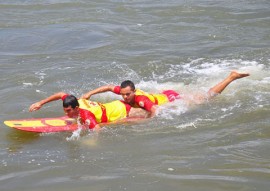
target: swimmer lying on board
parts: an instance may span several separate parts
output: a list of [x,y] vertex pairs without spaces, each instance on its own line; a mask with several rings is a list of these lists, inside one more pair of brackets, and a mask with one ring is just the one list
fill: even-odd
[[[168,90],[164,91],[159,94],[150,94],[138,89],[135,89],[135,86],[133,82],[128,80],[121,83],[121,86],[108,85],[102,86],[96,89],[90,91],[82,96],[83,99],[89,99],[92,95],[104,92],[110,91],[116,94],[122,95],[123,99],[124,99],[124,103],[128,104],[133,107],[137,108],[141,108],[149,112],[151,117],[155,116],[158,106],[168,102],[172,102],[176,99],[181,99],[181,95],[173,90]],[[236,71],[232,71],[229,76],[228,76],[222,81],[213,87],[209,89],[206,95],[197,95],[196,100],[192,100],[197,103],[201,103],[206,100],[211,98],[219,94],[232,82],[236,80],[250,75],[247,73],[241,73]]]
[[87,125],[90,129],[94,129],[96,130],[100,129],[100,123],[114,122],[119,121],[132,121],[137,118],[145,118],[149,113],[140,108],[133,108],[128,104],[127,104],[122,101],[113,101],[109,103],[102,104],[102,103],[95,102],[84,99],[77,99],[75,96],[67,94],[63,92],[59,92],[31,105],[29,109],[30,112],[38,110],[45,104],[54,101],[62,99],[63,103],[63,109],[66,115],[70,118],[77,118],[81,124]]

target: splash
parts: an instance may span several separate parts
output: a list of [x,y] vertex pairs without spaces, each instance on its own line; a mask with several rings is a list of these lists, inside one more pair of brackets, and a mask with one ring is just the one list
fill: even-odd
[[86,132],[87,133],[89,132],[89,128],[82,124],[81,124],[79,119],[77,119],[78,129],[74,131],[73,131],[71,136],[66,138],[67,141],[70,141],[79,140],[82,135]]
[[[88,75],[81,74],[83,79],[79,80],[85,82],[81,87],[69,89],[67,92],[82,93],[98,87],[101,85],[111,84],[118,85],[125,79],[131,79],[137,88],[150,93],[159,93],[164,90],[172,89],[180,93],[182,99],[173,102],[160,107],[157,117],[164,121],[169,120],[177,121],[180,116],[185,116],[185,120],[180,123],[189,125],[196,121],[197,117],[209,118],[215,120],[211,114],[216,118],[222,116],[225,118],[232,116],[241,109],[245,112],[245,107],[256,104],[261,107],[265,104],[270,91],[269,86],[270,80],[269,63],[263,63],[259,61],[238,59],[215,59],[199,58],[197,59],[190,59],[172,64],[171,60],[168,65],[165,61],[159,62],[150,61],[142,68],[135,66],[131,67],[126,64],[112,62],[110,67],[106,66],[113,73],[118,74],[105,79],[104,76],[106,73],[100,75],[91,81],[89,86]],[[209,108],[204,108],[207,110],[196,113],[194,110],[193,117],[184,115],[191,110],[193,104],[202,104],[196,102],[198,95],[204,97],[209,89],[227,77],[232,70],[237,70],[241,72],[249,72],[251,76],[234,82],[227,87],[221,96],[216,96],[215,101],[216,106]],[[110,93],[104,93],[90,98],[96,101],[105,103],[114,100],[122,100],[121,96]],[[75,140],[79,139],[81,133],[79,129],[78,132],[74,132],[72,136],[67,139],[71,140]],[[236,107],[230,108],[240,100],[241,108]],[[219,111],[215,116],[212,110],[219,107]],[[159,67],[155,67],[155,64],[164,64]],[[141,72],[146,68],[150,72]],[[63,87],[69,87],[65,82]],[[100,72],[107,71],[102,68]],[[208,105],[209,100],[204,100]],[[191,104],[187,103],[187,99]],[[220,108],[224,109],[221,112]],[[60,81],[61,87],[63,85]]]
[[82,128],[81,127],[79,128],[75,131],[73,131],[71,136],[66,138],[67,141],[70,141],[79,140],[79,139],[81,136]]
[[191,128],[189,127],[197,128],[194,122],[190,122],[190,123],[181,124],[176,127],[177,128],[182,129]]
[[170,103],[163,105],[159,106],[159,108],[157,112],[157,116],[161,118],[168,119],[173,119],[177,116],[179,116],[184,113],[188,110],[188,107],[184,101],[180,99]]

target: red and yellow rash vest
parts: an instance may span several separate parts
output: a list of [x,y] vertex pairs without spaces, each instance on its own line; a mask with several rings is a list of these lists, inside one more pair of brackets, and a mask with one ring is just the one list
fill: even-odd
[[[90,129],[94,128],[98,123],[102,123],[111,122],[122,119],[128,116],[131,106],[122,102],[123,101],[111,101],[113,102],[103,104],[84,99],[78,99],[79,105],[79,115],[82,123],[88,125]],[[67,95],[62,96],[62,100],[64,100]]]
[[[176,92],[173,90],[166,90],[159,94],[150,94],[138,89],[136,89],[135,92],[135,105],[132,106],[135,107],[140,107],[145,109],[148,111],[150,111],[153,105],[161,105],[170,102],[174,101],[175,99],[179,99],[180,97],[180,95]],[[115,93],[120,95],[121,86],[115,86],[114,90],[114,94]]]

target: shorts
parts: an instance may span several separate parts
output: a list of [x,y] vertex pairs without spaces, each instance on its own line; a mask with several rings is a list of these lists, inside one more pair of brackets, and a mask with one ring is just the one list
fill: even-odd
[[179,94],[180,93],[178,93],[173,90],[166,90],[162,92],[163,95],[164,93],[167,97],[169,101],[170,102],[174,101],[176,99],[180,99],[181,98]]

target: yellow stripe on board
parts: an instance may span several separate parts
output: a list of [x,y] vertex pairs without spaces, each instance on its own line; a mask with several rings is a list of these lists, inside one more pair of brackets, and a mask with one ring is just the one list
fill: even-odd
[[33,120],[25,121],[21,120],[23,121],[4,121],[4,124],[10,127],[42,127],[47,126],[45,125],[39,120]]
[[63,126],[67,125],[65,120],[57,119],[55,120],[45,120],[45,123],[51,126]]

